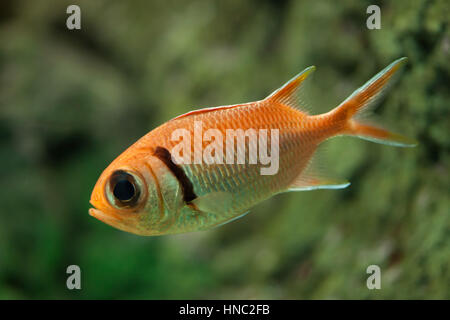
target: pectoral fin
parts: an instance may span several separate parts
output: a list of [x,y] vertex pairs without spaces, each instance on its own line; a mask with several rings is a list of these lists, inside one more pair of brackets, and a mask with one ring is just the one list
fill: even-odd
[[237,216],[225,221],[220,223],[213,227],[214,228],[220,227],[226,224],[241,218],[247,215],[250,211],[247,211],[243,213],[238,215]]
[[226,213],[228,208],[232,205],[232,195],[228,192],[219,191],[217,192],[212,192],[202,196],[198,197],[191,202],[193,204],[201,211],[208,213],[218,214],[222,214]]

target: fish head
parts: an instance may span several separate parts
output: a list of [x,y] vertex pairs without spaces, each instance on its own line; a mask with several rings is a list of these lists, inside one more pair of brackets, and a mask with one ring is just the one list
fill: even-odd
[[163,205],[159,189],[158,183],[151,167],[152,158],[146,153],[137,154],[131,150],[127,150],[107,167],[100,176],[94,187],[91,195],[90,202],[94,208],[89,209],[90,215],[111,226],[124,231],[140,235],[155,235],[160,234],[161,214]]

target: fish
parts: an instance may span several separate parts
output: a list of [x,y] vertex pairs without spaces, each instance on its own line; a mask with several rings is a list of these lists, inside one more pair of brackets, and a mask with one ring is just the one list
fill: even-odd
[[[306,110],[302,96],[311,74],[315,70],[314,66],[308,67],[266,98],[259,101],[194,110],[174,118],[147,133],[117,157],[100,175],[91,194],[89,214],[103,222],[120,230],[144,236],[155,236],[208,230],[245,216],[253,206],[283,192],[325,189],[341,189],[349,186],[349,182],[323,173],[315,164],[315,155],[318,147],[324,141],[337,136],[354,136],[374,142],[401,147],[411,147],[417,144],[415,140],[390,131],[368,119],[367,112],[373,109],[394,81],[408,58],[404,57],[393,62],[378,73],[331,111],[320,114],[312,114]],[[245,134],[239,143],[237,135],[228,137],[228,132]]]

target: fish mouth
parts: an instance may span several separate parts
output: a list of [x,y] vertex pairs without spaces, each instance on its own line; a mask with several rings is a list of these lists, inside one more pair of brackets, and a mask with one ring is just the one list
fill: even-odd
[[123,231],[132,233],[140,235],[147,235],[144,233],[140,232],[131,225],[129,223],[127,220],[123,220],[123,218],[114,214],[106,213],[98,209],[94,208],[90,208],[89,211],[89,215],[101,221],[110,226]]
[[120,220],[113,216],[105,213],[102,211],[94,208],[90,208],[89,211],[89,215],[109,225],[113,226],[120,222]]

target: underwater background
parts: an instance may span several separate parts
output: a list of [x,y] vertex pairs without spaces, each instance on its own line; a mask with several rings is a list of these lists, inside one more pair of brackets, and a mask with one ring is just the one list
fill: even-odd
[[[449,28],[450,4],[447,0],[361,1],[207,1],[25,1],[1,0],[0,5],[0,247],[0,299],[413,299],[450,298],[450,183],[449,179],[450,119],[450,37]],[[327,190],[281,194],[253,208],[248,216],[213,230],[173,236],[140,237],[114,229],[88,215],[90,193],[102,170],[129,145],[158,125],[178,115],[197,108],[261,100],[307,66],[317,66],[310,92],[315,105],[311,112],[327,112],[392,61],[403,56],[410,58],[404,73],[375,112],[385,122],[397,131],[420,141],[416,148],[395,148],[348,137],[336,138],[324,143],[327,170],[352,182],[346,190]],[[81,30],[66,29],[66,7],[72,3],[81,7]],[[81,268],[81,290],[66,289],[66,268],[73,263]],[[381,7],[381,30],[368,30],[366,8],[373,3]],[[368,290],[366,268],[373,263],[381,268],[381,290]]]

